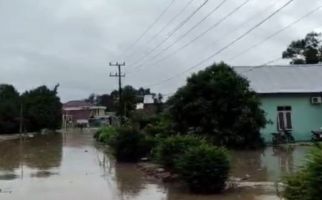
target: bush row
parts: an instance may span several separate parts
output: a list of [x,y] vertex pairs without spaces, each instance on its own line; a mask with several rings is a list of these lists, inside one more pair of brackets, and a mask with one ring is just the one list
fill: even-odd
[[119,128],[109,127],[105,127],[98,130],[94,137],[99,141],[106,144],[110,146],[115,157],[118,161],[127,162],[136,162],[141,158],[150,154],[151,150],[154,145],[154,139],[141,133],[136,129],[132,127],[123,127]]
[[178,135],[174,136],[162,137],[158,135],[153,136],[144,134],[132,127],[124,127],[116,129],[111,127],[100,129],[95,136],[97,140],[105,143],[109,145],[118,161],[134,162],[145,156],[149,156],[167,169],[180,175],[182,179],[186,182],[191,191],[198,193],[214,193],[221,192],[225,187],[226,180],[227,180],[230,167],[229,159],[225,150],[209,144],[202,138],[192,135],[188,135],[182,136]]

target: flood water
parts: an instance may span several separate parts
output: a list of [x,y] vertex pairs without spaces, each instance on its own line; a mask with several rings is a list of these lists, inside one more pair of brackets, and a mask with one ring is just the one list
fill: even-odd
[[[140,200],[233,200],[272,200],[279,199],[274,192],[261,189],[245,189],[218,195],[206,196],[190,194],[182,185],[167,185],[146,177],[132,164],[116,164],[103,147],[95,143],[90,132],[86,131],[80,132],[74,131],[63,134],[40,136],[23,140],[13,140],[0,142],[0,200],[68,200],[72,199],[77,200],[108,200],[125,200],[129,199]],[[284,148],[278,149],[268,148],[262,151],[240,152],[232,152],[232,159],[233,165],[232,176],[239,177],[248,177],[250,181],[278,181],[280,177],[295,170],[304,160],[304,156],[310,147],[299,146],[294,148]]]

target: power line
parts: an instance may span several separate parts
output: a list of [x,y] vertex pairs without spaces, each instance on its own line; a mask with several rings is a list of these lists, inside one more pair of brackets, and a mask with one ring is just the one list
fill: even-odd
[[[276,58],[268,61],[260,65],[255,66],[250,69],[249,69],[245,71],[241,72],[241,74],[244,74],[254,70],[260,68],[266,67],[275,62],[283,59],[283,58],[279,56],[279,57]],[[175,94],[177,92],[172,92],[170,93],[171,92],[163,94],[165,96],[171,96]]]
[[256,43],[248,48],[242,51],[233,57],[228,60],[233,60],[247,53],[257,47],[261,45],[272,38],[286,30],[292,26],[298,23],[307,17],[315,13],[321,9],[322,7],[322,5],[310,11],[304,15],[285,26],[281,29],[275,32],[267,37],[263,40],[257,43]]
[[230,47],[231,46],[245,37],[253,31],[259,27],[267,21],[278,13],[284,8],[288,6],[288,5],[294,1],[295,0],[290,0],[284,4],[267,17],[251,28],[243,34],[238,37],[231,42],[229,43],[225,46],[210,56],[209,59],[219,54]]
[[[191,40],[187,42],[187,43],[180,47],[173,53],[166,56],[160,59],[155,62],[156,63],[160,62],[166,59],[172,55],[176,54],[180,51],[186,48],[194,42],[212,30],[218,26],[234,14],[249,2],[252,0],[247,0],[245,1],[230,12],[222,18],[219,20],[214,24],[203,32],[195,37]],[[136,69],[142,66],[143,65],[140,65],[133,69]]]
[[153,59],[157,57],[161,54],[169,49],[184,38],[185,37],[191,32],[195,29],[200,25],[219,9],[227,0],[223,0],[213,9],[204,17],[193,26],[187,31],[178,37],[179,38],[172,43],[163,49],[157,54],[152,57],[151,59]]
[[235,39],[222,48],[217,51],[209,56],[205,58],[196,64],[183,71],[176,74],[164,80],[163,80],[151,85],[153,86],[158,85],[163,83],[161,82],[166,82],[178,76],[182,75],[191,70],[197,67],[206,62],[215,56],[227,49],[234,44],[249,34],[257,28],[263,24],[271,18],[278,13],[284,8],[294,1],[295,0],[290,0],[288,1],[276,10],[267,17],[262,20],[254,26],[252,27],[240,36]]
[[153,28],[166,13],[170,8],[176,0],[172,0],[169,4],[161,13],[155,20],[152,24],[150,24],[144,32],[124,51],[127,52],[133,48],[137,43],[141,41],[146,34]]
[[252,68],[242,72],[243,73],[247,73],[252,71],[256,69],[265,67],[275,62],[283,59],[283,58],[279,56],[279,57],[276,58],[268,61],[260,65],[253,67]]
[[153,48],[146,54],[141,58],[134,62],[132,65],[135,65],[139,63],[142,59],[144,60],[150,55],[163,44],[166,42],[180,29],[195,15],[210,1],[208,0],[206,0],[198,7],[186,18],[181,22],[180,22],[178,26],[177,26],[169,33],[168,34],[166,38],[164,39]]
[[174,17],[170,19],[168,23],[163,26],[158,32],[147,41],[147,45],[148,44],[156,38],[171,24],[180,16],[184,13],[184,12],[189,6],[190,5],[191,5],[193,1],[196,1],[194,0],[190,0]]

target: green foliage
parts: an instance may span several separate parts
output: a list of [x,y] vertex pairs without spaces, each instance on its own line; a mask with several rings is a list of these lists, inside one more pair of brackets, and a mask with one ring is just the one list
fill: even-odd
[[298,172],[295,175],[287,177],[285,181],[286,187],[284,193],[284,197],[288,200],[317,200],[321,199],[322,189],[322,148],[315,148],[310,152],[308,157],[308,161],[304,167]]
[[172,129],[171,126],[171,122],[169,116],[162,114],[163,115],[158,115],[154,120],[147,124],[144,128],[144,132],[148,135],[152,136],[161,135],[172,135],[174,134]]
[[140,110],[135,110],[137,111],[132,112],[130,118],[131,123],[141,130],[145,128],[147,125],[155,123],[158,119],[159,118],[155,115],[152,115]]
[[288,200],[309,200],[307,180],[307,174],[301,171],[291,176],[289,176],[285,178],[286,186],[284,192],[284,198]]
[[106,126],[101,128],[96,132],[95,137],[99,142],[105,143],[107,144],[116,133],[117,135],[117,131],[116,128],[115,128],[111,126]]
[[[320,43],[320,39],[321,33],[311,32],[306,35],[304,39],[293,41],[283,53],[283,58],[290,58],[292,59],[291,64],[314,64],[319,63],[320,60],[321,62],[321,58],[322,48]],[[304,59],[299,58],[299,57],[303,57]]]
[[25,126],[28,131],[38,131],[44,128],[53,129],[57,129],[61,127],[62,105],[58,96],[57,97],[57,92],[58,84],[52,91],[45,86],[41,86],[35,89],[25,92],[22,96],[24,112],[24,117],[26,120]]
[[229,160],[225,150],[212,146],[205,144],[199,146],[188,149],[176,162],[176,166],[180,175],[186,182],[192,192],[201,193],[216,193],[220,192],[225,188],[225,184],[227,179],[230,168]]
[[198,146],[206,142],[202,139],[198,137],[189,135],[182,136],[178,135],[175,136],[171,136],[164,139],[161,139],[158,145],[154,151],[155,156],[157,161],[161,163],[163,165],[168,168],[173,169],[175,168],[175,161],[181,157],[185,152],[187,150],[192,147]]
[[109,139],[108,143],[112,148],[115,156],[118,161],[120,161],[131,162],[136,161],[142,157],[148,155],[150,152],[154,144],[154,141],[150,139],[147,139],[145,135],[141,133],[136,129],[132,127],[123,127],[118,129],[116,134],[112,135],[113,136]]
[[211,136],[215,144],[221,146],[225,146],[233,148],[253,148],[264,144],[259,132],[260,128],[264,127],[266,123],[264,111],[260,109],[260,103],[259,99],[255,93],[249,89],[249,82],[240,76],[230,67],[223,63],[215,64],[193,75],[187,79],[187,84],[178,90],[175,95],[170,98],[168,102],[170,115],[174,124],[175,130],[183,134],[190,132]]
[[13,86],[4,84],[1,84],[0,87],[0,134],[3,133],[17,133],[19,129],[19,121],[20,99],[19,94]]

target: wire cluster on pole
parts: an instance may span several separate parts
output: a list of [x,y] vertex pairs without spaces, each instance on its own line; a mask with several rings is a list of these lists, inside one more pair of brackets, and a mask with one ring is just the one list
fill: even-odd
[[109,77],[114,77],[118,78],[119,95],[119,112],[121,119],[121,123],[123,123],[124,113],[123,103],[122,92],[122,78],[126,77],[125,76],[125,73],[122,73],[122,67],[126,65],[125,62],[121,63],[117,62],[115,63],[111,63],[110,61],[109,66],[115,67],[116,66],[118,70],[118,72],[114,73],[115,74],[110,73]]

